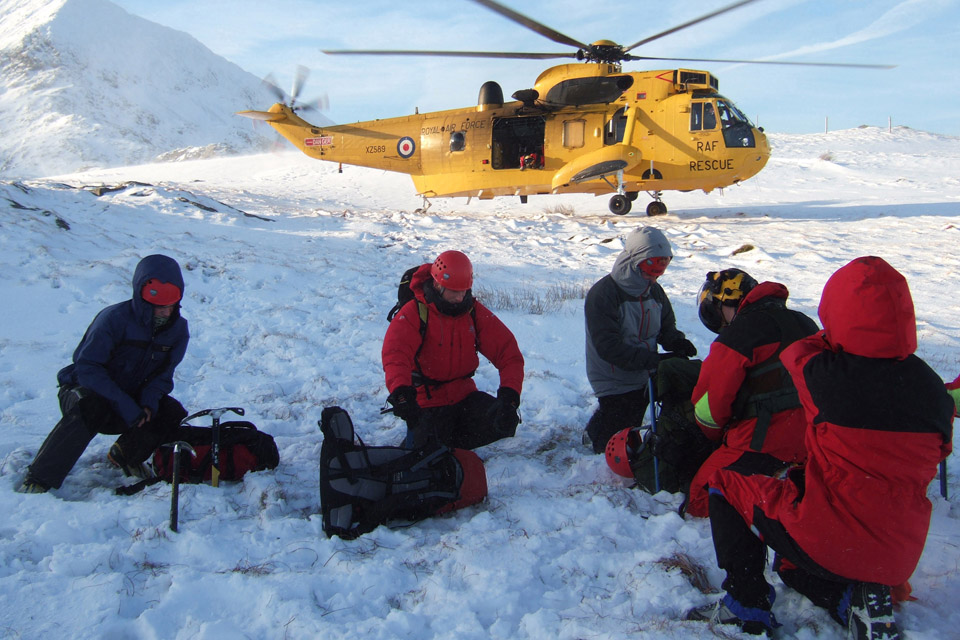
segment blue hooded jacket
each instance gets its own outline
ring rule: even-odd
[[[144,257],[137,266],[133,278],[133,299],[104,308],[93,320],[73,354],[73,363],[62,369],[57,376],[60,385],[79,385],[104,397],[126,424],[132,425],[140,418],[143,408],[148,408],[155,416],[161,398],[172,391],[174,370],[184,357],[189,338],[187,321],[181,317],[179,303],[166,326],[155,332],[153,324],[153,306],[141,297],[141,289],[147,281],[153,278],[176,285],[183,293],[184,283],[179,264],[170,257],[157,254]]]

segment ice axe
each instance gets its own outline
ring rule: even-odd
[[[648,409],[650,424],[650,433],[655,437],[657,433],[657,420],[655,402],[654,398],[655,390],[654,375],[648,376]],[[660,486],[658,457],[653,455],[654,479],[655,493],[660,492]]]
[[[170,513],[170,529],[174,532],[178,532],[179,496],[180,471],[181,457],[182,449],[186,449],[194,459],[197,455],[195,450],[188,442],[182,441],[177,441],[164,444],[163,447],[171,447],[173,451],[172,486]]]
[[[215,487],[219,487],[220,470],[220,419],[226,412],[233,412],[242,417],[245,412],[243,408],[237,407],[224,407],[222,408],[208,409],[200,411],[189,416],[182,421],[182,425],[194,418],[210,415],[212,419],[211,465],[211,486]]]

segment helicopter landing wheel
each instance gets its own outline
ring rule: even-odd
[[[635,202],[638,197],[640,192],[636,191],[628,191],[624,194],[630,202]]]
[[[653,201],[648,204],[646,210],[648,216],[652,216],[665,215],[667,212],[667,208],[665,204],[661,201]]]
[[[632,205],[630,200],[624,195],[617,194],[617,195],[612,196],[609,202],[609,210],[613,213],[619,215],[625,215],[630,212]]]

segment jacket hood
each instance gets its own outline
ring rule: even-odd
[[[421,266],[411,277],[409,286],[415,297],[422,302],[426,303],[424,286],[427,281],[432,279],[431,272],[432,263],[426,263]]]
[[[639,269],[638,264],[644,259],[656,257],[673,257],[672,248],[666,237],[659,229],[652,227],[639,227],[626,236],[624,244],[624,249],[617,258],[611,271],[611,276],[619,287],[634,296],[639,296],[646,292],[650,284]]]
[[[915,352],[917,345],[915,311],[906,278],[882,259],[874,255],[855,259],[834,273],[825,285],[818,310],[825,336],[832,349],[866,357],[903,359]]]
[[[181,301],[184,290],[184,282],[179,264],[173,259],[167,256],[159,254],[154,254],[144,258],[138,263],[132,279],[133,291],[132,301],[138,317],[145,322],[152,322],[152,305],[143,299],[140,292],[147,281],[154,278],[166,283],[173,284],[181,290]]]
[[[744,297],[739,306],[738,310],[750,305],[764,298],[768,297],[785,300],[788,298],[789,294],[787,287],[779,283],[766,281],[759,284],[755,287]]]

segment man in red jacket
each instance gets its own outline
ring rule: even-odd
[[[727,572],[723,585],[727,593],[713,609],[713,621],[739,625],[746,632],[761,633],[777,625],[771,610],[775,593],[764,577],[766,545],[776,551],[774,566],[785,583],[825,609],[857,639],[896,640],[902,637],[894,619],[890,587],[907,581],[920,559],[933,510],[926,493],[940,461],[951,452],[954,405],[938,375],[915,354],[917,339],[913,303],[905,278],[879,257],[861,257],[842,267],[826,283],[818,310],[824,330],[791,344],[780,357],[795,382],[806,417],[807,464],[791,471],[785,479],[743,474],[733,467],[717,470],[710,479],[710,517],[718,565]],[[692,619],[704,619],[705,607],[690,613]]]
[[[739,268],[709,273],[699,295],[699,314],[704,326],[718,334],[702,367],[692,395],[696,420],[703,434],[712,442],[722,443],[700,467],[691,481],[686,513],[700,518],[708,515],[707,481],[716,470],[735,464],[752,472],[772,475],[790,463],[802,462],[805,458],[803,412],[792,380],[779,360],[779,354],[790,344],[817,331],[817,325],[803,313],[785,307],[789,292],[784,285],[773,282],[760,283]]]
[[[387,330],[382,349],[382,362],[393,413],[407,422],[406,446],[415,448],[434,441],[457,448],[473,449],[513,435],[519,422],[518,410],[523,379],[524,361],[513,334],[493,313],[472,296],[473,270],[469,257],[459,251],[445,251],[431,264],[424,264],[413,275],[409,286],[415,298],[407,302],[393,318]],[[478,390],[472,378],[479,365],[478,352],[486,357],[500,372],[500,385],[496,398]]]

